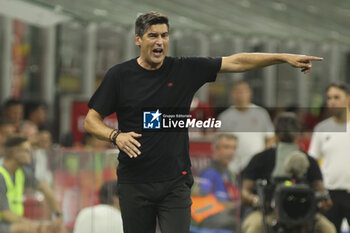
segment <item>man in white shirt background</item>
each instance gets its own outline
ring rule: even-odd
[[[234,105],[230,107],[219,115],[219,120],[221,120],[222,124],[220,131],[227,132],[232,132],[238,137],[238,145],[235,157],[229,165],[231,171],[238,175],[246,167],[253,156],[273,144],[274,130],[269,114],[265,109],[255,104],[251,103],[253,93],[248,83],[244,80],[240,80],[235,82],[232,88],[231,95]]]
[[[329,84],[327,91],[327,106],[333,116],[321,122],[315,127],[310,146],[309,154],[320,161],[321,169],[323,174],[325,187],[329,190],[333,203],[333,207],[325,214],[335,225],[338,233],[341,232],[341,225],[344,218],[346,218],[349,225],[350,225],[350,168],[349,170],[350,161],[350,90],[345,84],[339,83]]]
[[[88,207],[80,211],[76,220],[74,228],[74,233],[123,233],[123,228],[117,192],[117,181],[106,181],[99,191],[99,204],[95,206]]]

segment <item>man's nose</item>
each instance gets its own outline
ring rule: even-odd
[[[158,36],[156,42],[156,44],[161,44],[159,45],[163,44],[163,38],[160,36]]]

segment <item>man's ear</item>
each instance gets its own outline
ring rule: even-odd
[[[135,44],[140,47],[142,40],[142,38],[138,35],[136,33],[135,38]]]

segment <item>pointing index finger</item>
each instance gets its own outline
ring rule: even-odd
[[[310,56],[308,56],[304,59],[306,60],[321,61],[325,58],[322,57]]]

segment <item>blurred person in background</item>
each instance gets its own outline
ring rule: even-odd
[[[90,109],[85,119],[84,125],[86,130],[99,138],[113,143],[120,148],[118,170],[118,185],[124,232],[134,233],[145,232],[150,233],[155,231],[156,219],[159,220],[160,228],[163,233],[189,233],[191,204],[190,194],[193,181],[189,153],[189,141],[187,132],[142,132],[142,107],[153,107],[154,111],[163,107],[171,107],[175,115],[177,108],[187,109],[188,115],[193,96],[198,89],[207,82],[215,81],[218,72],[242,72],[271,65],[282,63],[288,63],[306,73],[311,70],[311,61],[316,60],[322,61],[322,58],[290,54],[242,53],[220,58],[210,58],[198,57],[178,58],[166,56],[169,44],[169,22],[166,16],[156,12],[147,12],[137,17],[135,25],[135,43],[140,49],[140,56],[112,67],[106,74],[101,84],[90,100],[88,105]],[[114,113],[118,114],[119,129],[110,128],[102,121],[105,117]],[[159,118],[159,113],[153,113],[154,120]]]
[[[36,124],[39,130],[46,129],[48,128],[47,121],[47,107],[44,103],[40,102],[29,102],[25,104],[24,113],[24,117],[25,119],[30,121],[35,124]]]
[[[350,225],[350,168],[349,170],[350,158],[349,154],[350,150],[350,111],[349,107],[350,103],[350,91],[348,86],[343,83],[331,83],[326,90],[327,100],[327,106],[332,116],[316,125],[313,133],[309,150],[310,155],[319,160],[325,183],[326,188],[328,189],[333,202],[332,208],[324,214],[335,224],[338,233],[340,233],[343,219],[347,219],[348,224]]]
[[[38,143],[38,134],[39,130],[37,125],[34,123],[28,120],[24,120],[19,126],[19,130],[18,133],[23,136],[28,138],[29,142],[33,145],[32,146],[36,147]]]
[[[16,127],[16,131],[20,130],[19,129],[19,127],[22,122],[24,118],[24,105],[22,101],[14,99],[9,99],[3,104],[2,115],[3,113],[2,119],[11,123]]]
[[[46,150],[48,150],[52,148],[52,136],[50,132],[50,131],[43,129],[45,130],[40,130],[37,135],[38,141],[37,145],[38,145],[39,148]]]
[[[15,133],[16,129],[16,128],[13,124],[8,121],[4,120],[0,120],[0,165],[1,165],[3,160],[4,154],[4,145],[8,137],[9,136]]]
[[[52,145],[52,137],[50,132],[46,130],[39,131],[37,125],[29,120],[24,120],[20,126],[19,130],[19,134],[27,138],[30,143],[31,143],[33,151],[32,150],[31,162],[28,167],[32,170],[35,176],[38,180],[46,182],[48,184],[52,184],[52,174],[49,168],[49,160],[48,156]]]
[[[50,157],[52,154],[52,144],[53,146],[52,140],[52,136],[50,131],[43,129],[45,130],[42,130],[38,131],[36,138],[37,138],[37,143],[35,147],[33,149],[33,157],[32,155],[34,166],[34,172],[35,176],[38,180],[43,181],[50,185],[54,184],[53,183],[53,176],[50,167]]]
[[[26,169],[24,165],[30,164],[32,147],[28,139],[22,136],[15,134],[16,135],[9,136],[5,144],[5,159],[3,164],[0,168],[0,233],[63,233],[65,230],[62,225],[62,215],[61,210],[53,192],[47,185],[37,180],[30,170]],[[55,217],[50,221],[34,221],[23,217],[24,212],[24,208],[22,200],[25,188],[34,188],[40,190],[44,195]]]
[[[230,170],[236,174],[240,174],[248,164],[251,158],[257,153],[274,144],[274,138],[273,125],[267,111],[263,108],[252,103],[251,102],[253,95],[252,90],[247,82],[243,80],[241,80],[234,83],[231,92],[231,97],[234,103],[234,105],[230,107],[219,115],[218,119],[221,120],[222,124],[220,131],[225,132],[232,132],[237,136],[239,145],[235,157],[230,164]]]
[[[254,191],[257,180],[266,180],[269,186],[274,184],[277,179],[282,178],[283,180],[294,179],[299,182],[308,184],[317,192],[323,194],[329,198],[327,200],[323,200],[320,204],[322,210],[327,210],[333,205],[323,184],[321,172],[316,160],[305,153],[299,150],[296,141],[301,129],[300,123],[294,113],[285,112],[280,114],[275,121],[275,130],[277,146],[266,150],[254,156],[243,173],[241,196],[242,202],[255,208],[256,210],[250,213],[244,220],[242,224],[242,233],[263,233],[264,229],[262,211],[260,208],[260,198]],[[325,217],[318,213],[316,217],[314,233],[336,233],[334,225]],[[266,212],[266,221],[269,227],[271,227],[275,214],[270,207]],[[288,160],[291,155],[301,157],[302,163],[297,163],[286,165]],[[288,172],[287,166],[291,167],[295,166],[302,167],[298,173]],[[265,193],[266,202],[271,202],[272,197],[270,193]]]
[[[123,228],[121,215],[120,211],[117,184],[117,180],[112,180],[104,183],[98,192],[99,204],[94,206],[85,208],[80,211],[77,217],[75,224],[73,233],[123,233]]]
[[[205,228],[224,229],[235,231],[236,229],[236,223],[238,202],[239,194],[235,177],[228,168],[229,163],[231,162],[235,155],[237,144],[237,140],[236,135],[220,133],[216,137],[213,143],[213,160],[209,166],[199,173],[199,191],[200,195],[204,195],[213,194],[219,202],[224,206],[224,210],[220,213],[208,216],[199,226]]]

